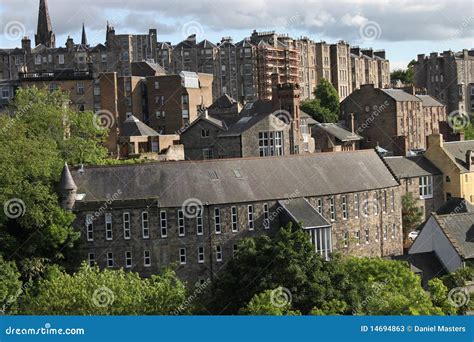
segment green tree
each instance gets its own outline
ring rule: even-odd
[[[32,278],[44,269],[45,264],[53,260],[60,261],[78,237],[78,233],[74,232],[71,225],[74,218],[72,214],[61,209],[58,203],[57,184],[65,160],[71,163],[98,163],[106,157],[106,151],[102,144],[107,132],[94,125],[95,116],[92,112],[79,113],[70,107],[67,93],[59,91],[51,92],[34,88],[18,89],[11,109],[12,115],[0,115],[0,190],[0,203],[5,210],[0,210],[0,249],[5,255],[18,262],[18,266],[25,280]]]
[[[337,92],[333,85],[327,80],[323,78],[320,83],[314,91],[315,99],[302,101],[300,106],[301,110],[312,116],[316,120],[323,123],[330,122],[338,122],[339,118],[339,97]]]
[[[415,62],[417,61],[413,60],[406,66],[408,67],[404,70],[405,69],[398,69],[394,70],[391,74],[391,80],[395,80],[397,79],[404,83],[405,84],[409,85],[410,84],[414,84],[414,70],[413,70]]]
[[[448,295],[449,289],[443,283],[441,279],[437,278],[432,278],[428,283],[428,290],[431,296],[432,301],[434,305],[440,308],[444,313],[449,315],[453,315],[457,314],[457,310],[455,306],[453,306],[448,299]]]
[[[279,288],[272,290],[267,290],[262,293],[254,295],[248,304],[244,308],[239,311],[240,314],[247,315],[271,315],[275,316],[288,315],[300,315],[301,313],[297,310],[291,310],[291,297],[285,296],[284,297],[285,291],[283,288],[279,287]]]
[[[8,312],[11,306],[15,304],[21,291],[22,282],[19,280],[20,274],[14,262],[5,261],[0,254],[0,312]]]
[[[186,300],[186,289],[184,284],[177,279],[173,271],[166,269],[159,275],[153,275],[149,278],[142,278],[136,273],[119,270],[101,270],[97,267],[90,267],[84,264],[77,273],[70,275],[56,269],[51,272],[23,297],[20,304],[20,313],[28,315],[42,315],[46,314],[65,315],[162,315],[176,313],[187,313],[191,309],[187,307],[180,308]]]
[[[408,193],[402,196],[402,220],[404,239],[407,239],[409,232],[416,228],[422,223],[423,217],[423,213],[421,209],[417,207],[415,199],[413,197],[412,193]]]

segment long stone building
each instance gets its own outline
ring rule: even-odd
[[[157,273],[165,266],[174,265],[179,277],[193,284],[204,279],[214,279],[217,273],[238,251],[238,243],[244,238],[267,234],[271,235],[288,222],[301,223],[316,251],[326,258],[333,252],[358,256],[389,256],[402,254],[402,238],[399,184],[380,157],[372,149],[352,152],[326,153],[283,157],[214,160],[195,162],[168,162],[99,167],[87,166],[71,172],[66,164],[58,187],[63,208],[71,210],[76,214],[75,228],[81,233],[80,254],[82,259],[105,268],[122,268],[135,271],[145,276]]]

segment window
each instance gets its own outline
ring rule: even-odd
[[[85,221],[86,227],[87,241],[94,241],[94,237],[93,220],[93,215],[87,215],[86,218],[86,223]]]
[[[359,230],[355,232],[356,245],[359,245],[360,243],[360,232]]]
[[[178,210],[178,234],[180,237],[185,236],[185,225],[184,214],[182,210]]]
[[[446,176],[445,180],[446,182],[450,182],[450,176]]]
[[[204,263],[205,259],[204,254],[204,248],[203,246],[199,246],[198,249],[198,263]]]
[[[332,251],[332,247],[331,228],[322,228],[318,229],[311,229],[311,236],[312,244],[314,245],[316,253],[318,253],[322,256],[327,260],[329,259],[329,256]]]
[[[323,202],[322,198],[318,198],[317,201],[317,209],[318,213],[322,215],[323,213]]]
[[[40,65],[42,60],[42,59],[41,55],[36,55],[35,58],[35,65]]]
[[[391,237],[393,240],[396,236],[396,224],[393,224],[392,227],[392,232]]]
[[[160,88],[159,81],[155,81],[154,84],[154,88],[157,90]]]
[[[369,230],[367,227],[365,230],[365,243],[368,244],[369,242]]]
[[[58,55],[59,63],[61,65],[63,65],[65,62],[64,56],[65,55],[62,54]]]
[[[181,103],[182,105],[186,105],[189,104],[189,99],[188,95],[181,95]]]
[[[221,223],[220,214],[220,210],[219,208],[215,208],[214,211],[214,217],[215,233],[217,234],[221,234]]]
[[[423,177],[419,177],[419,194],[421,199],[432,198],[433,196],[433,181],[432,176],[421,176]]]
[[[254,210],[253,205],[248,205],[248,229],[250,230],[254,230]]]
[[[391,211],[393,212],[395,209],[395,198],[394,189],[391,189]]]
[[[76,90],[78,95],[83,95],[84,93],[84,82],[77,82],[76,86]]]
[[[112,252],[108,252],[107,255],[107,267],[112,268],[110,267],[114,267],[114,261],[113,254]]]
[[[90,267],[93,267],[95,264],[95,254],[93,253],[89,253],[88,256],[88,262]]]
[[[232,205],[231,210],[232,232],[237,232],[238,230],[238,222],[237,207],[233,206]]]
[[[167,215],[166,211],[162,210],[160,213],[160,218],[161,236],[162,238],[166,238],[167,236]]]
[[[213,150],[209,148],[206,148],[202,150],[203,152],[203,159],[206,160],[213,159]]]
[[[163,95],[159,95],[155,97],[155,103],[158,105],[163,106],[165,101],[165,97]]]
[[[182,112],[182,118],[185,119],[189,119],[189,111],[187,109],[183,109]]]
[[[378,201],[379,194],[376,192],[374,192],[374,195],[375,205],[373,205],[374,209],[374,215],[378,215],[379,213],[379,199]]]
[[[202,129],[201,132],[201,138],[206,138],[210,136],[210,131],[207,129]]]
[[[344,194],[344,196],[342,196],[342,207],[343,219],[346,220],[348,219],[347,202],[347,198]]]
[[[112,226],[112,216],[110,213],[106,213],[108,214],[105,214],[105,222],[106,236],[106,240],[111,240],[113,239]]]
[[[363,207],[364,212],[364,216],[369,216],[369,199],[367,191],[365,194],[364,209]]]
[[[123,225],[124,235],[124,239],[127,240],[131,238],[130,229],[130,213],[128,212],[124,212],[123,215]]]
[[[94,94],[94,96],[100,96],[100,86],[94,86],[93,90]]]
[[[331,221],[335,221],[336,218],[335,203],[334,197],[330,197],[330,213]]]
[[[359,216],[359,196],[358,194],[354,194],[354,214],[355,218],[358,218]]]
[[[143,238],[148,239],[149,237],[149,225],[148,212],[144,211],[143,213],[142,211],[142,234]]]
[[[383,192],[382,207],[383,214],[384,213],[388,212],[387,211],[387,192],[385,189]]]
[[[107,54],[102,54],[101,57],[101,62],[103,63],[107,63]]]
[[[180,264],[186,264],[186,248],[180,248],[179,252],[180,260]]]
[[[203,235],[203,221],[202,212],[202,208],[198,208],[197,210],[196,223],[196,229],[197,235]]]
[[[2,98],[4,99],[8,99],[10,96],[9,90],[7,89],[2,89]]]
[[[384,226],[383,239],[386,240],[388,235],[388,227],[386,223]]]
[[[379,227],[377,224],[375,234],[375,241],[379,241]]]
[[[269,213],[269,208],[268,203],[264,203],[263,207],[264,217],[263,223],[264,227],[264,229],[268,229],[270,228]]]
[[[144,253],[144,266],[146,267],[150,267],[151,265],[151,254],[149,250],[145,250]]]
[[[258,132],[259,148],[259,156],[279,156],[284,154],[283,145],[283,131],[271,131],[269,132]]]
[[[126,251],[125,254],[125,267],[127,268],[131,268],[132,266],[132,253],[130,251]]]
[[[238,250],[238,246],[239,245],[235,244],[233,246],[233,255],[235,258],[236,253],[237,255]]]
[[[348,247],[349,233],[347,230],[345,232],[344,230],[343,237],[343,245],[346,249]]]
[[[223,259],[222,251],[222,247],[219,245],[217,245],[216,248],[216,260],[217,262],[221,262]]]

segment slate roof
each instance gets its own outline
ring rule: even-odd
[[[419,156],[403,157],[396,156],[394,157],[386,157],[384,158],[388,165],[394,173],[399,179],[434,175],[439,175],[443,173],[431,163],[428,159],[423,156]]]
[[[120,132],[120,136],[126,137],[141,136],[158,136],[159,134],[153,129],[142,122],[137,118],[132,115],[126,119],[122,125],[122,128]]]
[[[334,123],[317,123],[316,126],[320,128],[329,134],[337,138],[338,140],[343,141],[348,141],[361,140],[362,138],[361,136],[350,131],[338,124]]]
[[[294,197],[306,197],[365,191],[398,186],[398,182],[394,178],[381,159],[373,150],[359,150],[361,151],[296,155],[277,157],[230,159],[222,159],[202,161],[153,162],[141,164],[87,167],[80,173],[75,170],[72,174],[78,189],[77,194],[85,194],[83,201],[88,202],[104,201],[118,190],[122,191],[119,200],[156,199],[161,207],[180,207],[186,199],[197,198],[203,203],[218,204],[285,199],[291,194],[298,194]],[[242,176],[237,178],[235,170]]]
[[[208,115],[208,116],[201,115],[195,120],[184,130],[180,133],[182,134],[190,129],[190,128],[199,123],[199,121],[206,121],[212,124],[222,130],[227,130],[227,127],[225,122],[216,118],[212,117]]]
[[[237,104],[236,100],[235,100],[227,94],[223,94],[214,101],[209,107],[209,109],[220,108],[231,108],[236,102]]]
[[[285,210],[295,222],[295,223],[302,224],[303,228],[307,229],[310,228],[318,228],[329,227],[332,225],[304,198],[291,198],[286,200],[281,200],[277,203],[285,209]]]
[[[66,190],[75,190],[78,188],[77,187],[72,176],[67,163],[65,163],[65,164],[62,171],[60,180],[59,185],[59,189]]]
[[[312,116],[311,116],[305,112],[301,110],[300,111],[300,117],[301,119],[305,119],[308,125],[314,125],[318,123],[317,121],[312,118]]]
[[[462,213],[458,214],[441,215],[433,214],[436,221],[460,256],[466,259],[474,258],[474,213]]]
[[[448,274],[448,272],[439,259],[437,255],[434,251],[429,252],[394,256],[393,255],[392,259],[401,261],[405,261],[409,263],[412,269],[416,273],[415,269],[421,270],[422,274],[422,284],[425,289],[429,281],[435,277],[440,277],[444,275]]]
[[[472,204],[468,201],[462,198],[452,197],[451,197],[447,202],[435,211],[439,215],[445,215],[453,213],[455,214],[460,213],[474,213],[474,205]]]
[[[203,48],[216,48],[217,46],[215,44],[210,41],[206,39],[205,39],[196,45],[198,46],[196,47]]]
[[[426,107],[443,107],[444,105],[433,97],[429,95],[417,95],[415,96],[422,100],[422,105]]]
[[[422,100],[417,97],[408,93],[403,90],[399,89],[379,89],[383,92],[397,101],[414,101],[419,102]]]
[[[474,140],[465,140],[467,141],[444,142],[443,147],[444,149],[458,165],[462,173],[468,173],[469,171],[466,166],[466,153],[469,149],[474,151]]]

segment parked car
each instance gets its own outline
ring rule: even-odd
[[[413,231],[408,234],[408,238],[412,241],[414,241],[417,237],[419,235],[419,231],[415,231],[417,230]]]

